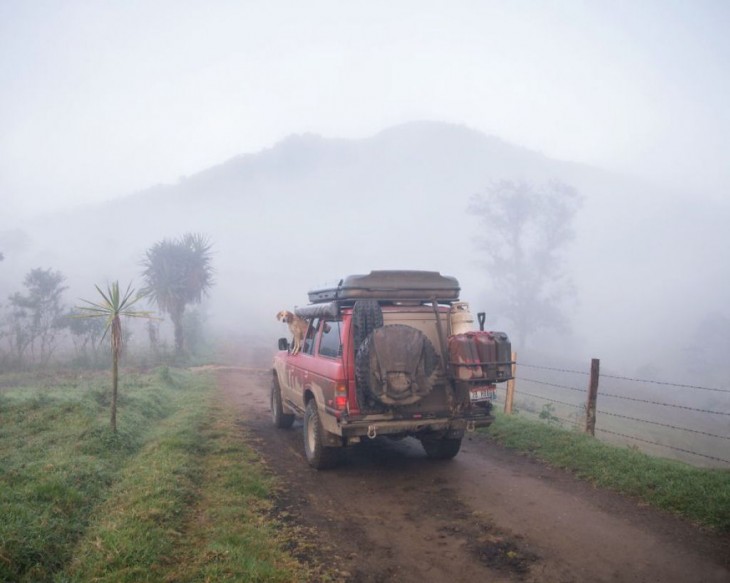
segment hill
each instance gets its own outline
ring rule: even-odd
[[[730,268],[722,258],[730,247],[726,230],[730,208],[687,193],[660,191],[652,186],[590,166],[556,160],[462,126],[433,122],[415,122],[397,126],[362,140],[332,139],[310,134],[292,136],[261,152],[242,155],[174,183],[156,186],[107,203],[40,217],[23,225],[3,226],[0,241],[6,252],[3,296],[17,289],[26,270],[38,266],[58,268],[69,277],[69,297],[87,296],[92,283],[108,279],[139,279],[139,262],[146,248],[159,239],[191,231],[207,233],[215,243],[216,285],[207,308],[213,323],[240,330],[257,330],[273,336],[283,332],[272,316],[281,308],[306,303],[305,289],[352,273],[391,268],[434,269],[460,278],[464,298],[479,310],[495,282],[478,267],[479,254],[474,243],[478,223],[467,212],[469,198],[494,180],[509,179],[539,182],[557,179],[573,185],[584,197],[568,259],[577,287],[579,302],[573,309],[574,334],[561,338],[545,335],[535,343],[560,347],[561,356],[625,358],[629,364],[662,367],[689,346],[701,320],[713,312],[726,314]],[[496,314],[489,314],[492,326],[507,327]],[[16,247],[6,246],[11,235]]]

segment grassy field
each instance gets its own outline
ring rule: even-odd
[[[232,413],[216,402],[210,377],[163,369],[152,375],[127,374],[122,377],[118,417],[119,433],[113,435],[108,427],[109,381],[104,375],[1,378],[0,409],[0,581],[110,581],[302,581],[327,579],[311,566],[302,565],[281,549],[292,543],[270,512],[275,485],[247,446]]]
[[[730,470],[696,468],[680,462],[650,456],[631,448],[608,445],[586,435],[518,417],[498,414],[495,423],[485,431],[495,439],[508,447],[530,454],[554,466],[569,470],[579,477],[590,481],[597,485],[638,498],[654,506],[680,514],[692,520],[723,532],[730,532]]]

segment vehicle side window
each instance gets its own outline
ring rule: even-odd
[[[319,324],[319,319],[315,319],[311,321],[304,340],[302,348],[302,352],[309,355],[313,354],[314,350],[314,341],[315,337]]]
[[[322,326],[322,331],[319,348],[319,354],[322,356],[337,358],[341,357],[342,353],[341,332],[340,334],[341,324],[339,321],[323,321]]]

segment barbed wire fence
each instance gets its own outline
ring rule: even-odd
[[[676,458],[690,463],[720,467],[730,467],[730,389],[677,383],[603,373],[599,373],[598,359],[592,360],[590,371],[540,365],[522,361],[513,356],[513,381],[509,382],[504,401],[505,413],[526,415],[563,428],[586,432],[613,443],[619,443],[657,455]],[[711,395],[713,402],[712,407],[695,405],[699,395]],[[667,390],[659,398],[652,389]]]

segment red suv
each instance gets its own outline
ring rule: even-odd
[[[379,436],[395,437],[414,436],[420,440],[429,458],[450,459],[458,453],[465,431],[490,424],[493,420],[491,413],[496,383],[511,379],[511,352],[508,337],[500,332],[473,331],[468,305],[459,301],[459,284],[455,278],[424,271],[374,271],[367,275],[353,275],[341,280],[337,286],[309,292],[310,305],[295,310],[296,315],[308,321],[308,330],[296,355],[285,338],[279,340],[279,350],[274,359],[271,399],[272,420],[277,428],[290,428],[296,416],[303,417],[304,447],[307,460],[313,468],[322,469],[335,465],[342,447]],[[485,318],[480,313],[481,328]]]

